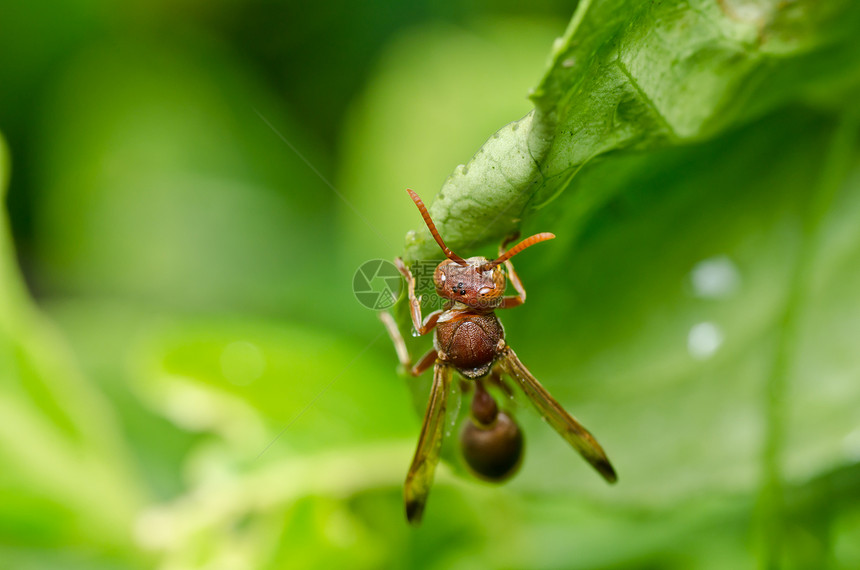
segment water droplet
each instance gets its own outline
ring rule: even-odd
[[[739,270],[728,256],[718,256],[703,260],[696,264],[689,275],[695,297],[718,299],[732,296],[740,287],[741,279]]]
[[[709,358],[717,351],[724,341],[723,333],[717,325],[711,322],[702,322],[693,326],[689,331],[687,343],[688,347],[688,351],[693,358],[700,360],[704,360]]]

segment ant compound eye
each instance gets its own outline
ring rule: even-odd
[[[494,482],[500,482],[510,477],[517,471],[522,459],[524,446],[522,432],[511,416],[504,412],[499,412],[494,422],[488,426],[480,425],[473,419],[468,420],[460,434],[461,452],[465,461],[474,474],[483,479]]]

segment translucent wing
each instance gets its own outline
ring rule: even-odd
[[[445,428],[446,405],[453,369],[448,365],[438,361],[434,368],[434,375],[428,404],[417,449],[405,482],[404,495],[407,519],[414,524],[420,523],[426,502],[434,476],[435,468],[439,460],[441,446]]]
[[[603,449],[589,431],[563,409],[559,403],[553,398],[521,362],[510,347],[506,347],[502,356],[502,365],[505,371],[515,379],[530,400],[548,423],[590,463],[608,482],[613,483],[617,480],[617,476]]]

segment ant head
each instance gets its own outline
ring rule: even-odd
[[[441,297],[462,303],[474,308],[494,308],[501,305],[506,286],[506,278],[501,266],[504,262],[532,245],[556,237],[550,233],[540,233],[525,239],[496,259],[491,261],[483,257],[471,257],[465,260],[451,251],[443,241],[423,202],[413,190],[406,189],[418,208],[431,234],[448,259],[439,264],[434,273],[434,282],[437,292]]]
[[[434,273],[434,282],[437,294],[444,298],[460,302],[471,307],[482,308],[497,308],[502,301],[506,286],[506,277],[500,265],[490,266],[490,261],[483,257],[472,257],[465,260],[466,264],[461,265],[452,260],[446,260],[439,264]]]

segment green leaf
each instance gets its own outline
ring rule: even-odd
[[[581,1],[565,34],[555,42],[549,69],[531,96],[536,109],[524,118],[506,126],[493,135],[465,166],[456,167],[429,210],[448,246],[469,256],[468,250],[488,242],[497,241],[518,228],[524,219],[559,195],[586,163],[611,151],[649,149],[686,144],[714,136],[790,100],[802,98],[810,86],[845,81],[845,63],[855,64],[849,78],[857,81],[858,48],[854,31],[860,23],[860,6],[848,0],[826,3],[808,0],[788,6],[776,0],[755,2],[665,2],[631,3],[618,0]],[[440,253],[425,227],[407,236],[405,259],[439,259]],[[836,66],[821,62],[840,62]]]
[[[355,102],[344,129],[343,158],[336,185],[357,209],[366,215],[374,229],[345,207],[341,216],[347,233],[340,244],[359,263],[371,255],[390,259],[401,252],[403,235],[421,221],[405,190],[410,187],[430,203],[433,194],[451,170],[451,165],[461,163],[500,125],[527,114],[532,107],[525,94],[536,80],[546,60],[548,46],[563,25],[562,21],[519,18],[484,18],[462,28],[435,23],[413,28],[392,40],[380,58],[379,68],[368,83],[368,87]]]

